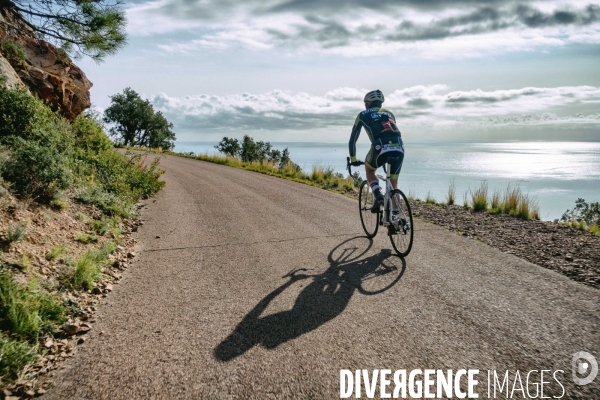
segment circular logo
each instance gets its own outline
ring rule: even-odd
[[[574,383],[578,385],[586,385],[592,382],[596,377],[598,373],[598,365],[597,361],[593,355],[584,351],[581,351],[574,354],[572,360],[572,374]]]
[[[378,152],[381,148],[381,146],[380,145],[376,145],[375,148]]]

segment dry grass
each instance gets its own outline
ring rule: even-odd
[[[446,201],[448,205],[453,205],[455,204],[456,194],[456,186],[455,181],[456,180],[452,179],[449,186],[447,195],[446,197]]]
[[[431,191],[429,190],[426,196],[425,203],[428,204],[436,204],[436,202],[432,195],[431,196]]]
[[[480,187],[473,192],[471,192],[471,203],[474,211],[476,212],[483,211],[487,210],[488,206],[488,185],[486,181],[483,181]]]

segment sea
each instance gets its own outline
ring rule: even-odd
[[[600,202],[600,142],[556,142],[522,141],[480,143],[475,142],[405,142],[405,157],[399,181],[399,188],[416,198],[424,199],[428,196],[439,202],[445,202],[451,181],[456,185],[456,203],[461,205],[470,193],[486,182],[490,196],[495,190],[504,193],[510,187],[520,186],[521,191],[538,203],[541,220],[558,220],[567,209],[572,209],[577,199],[582,198],[589,202]],[[331,167],[337,172],[347,175],[346,162],[348,143],[292,142],[271,142],[275,149],[289,149],[291,159],[309,173],[314,166]],[[176,142],[175,151],[202,154],[216,154],[215,146],[218,142]],[[358,158],[363,160],[369,149],[369,143],[359,143],[357,147]],[[360,166],[359,170],[364,179],[364,168]]]

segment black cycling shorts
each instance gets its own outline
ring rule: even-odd
[[[402,141],[399,137],[399,143],[377,144],[373,144],[370,149],[370,150],[365,159],[365,163],[370,169],[375,170],[387,163],[391,165],[390,174],[391,179],[398,179],[404,158],[404,149]]]

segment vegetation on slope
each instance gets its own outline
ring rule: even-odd
[[[16,378],[27,364],[38,360],[38,354],[47,351],[38,341],[50,339],[73,312],[72,302],[66,302],[62,299],[94,288],[121,239],[123,224],[133,216],[137,202],[161,189],[165,184],[158,179],[162,173],[158,168],[158,160],[147,165],[141,155],[123,154],[116,152],[96,114],[81,115],[71,123],[54,112],[40,100],[31,96],[27,91],[6,89],[0,81],[0,328],[0,386]],[[41,238],[33,227],[52,225]],[[64,243],[54,243],[59,235]],[[43,273],[50,268],[57,274]],[[71,232],[77,228],[87,233]],[[57,280],[48,279],[50,275],[57,276]],[[56,229],[67,231],[64,235]]]

